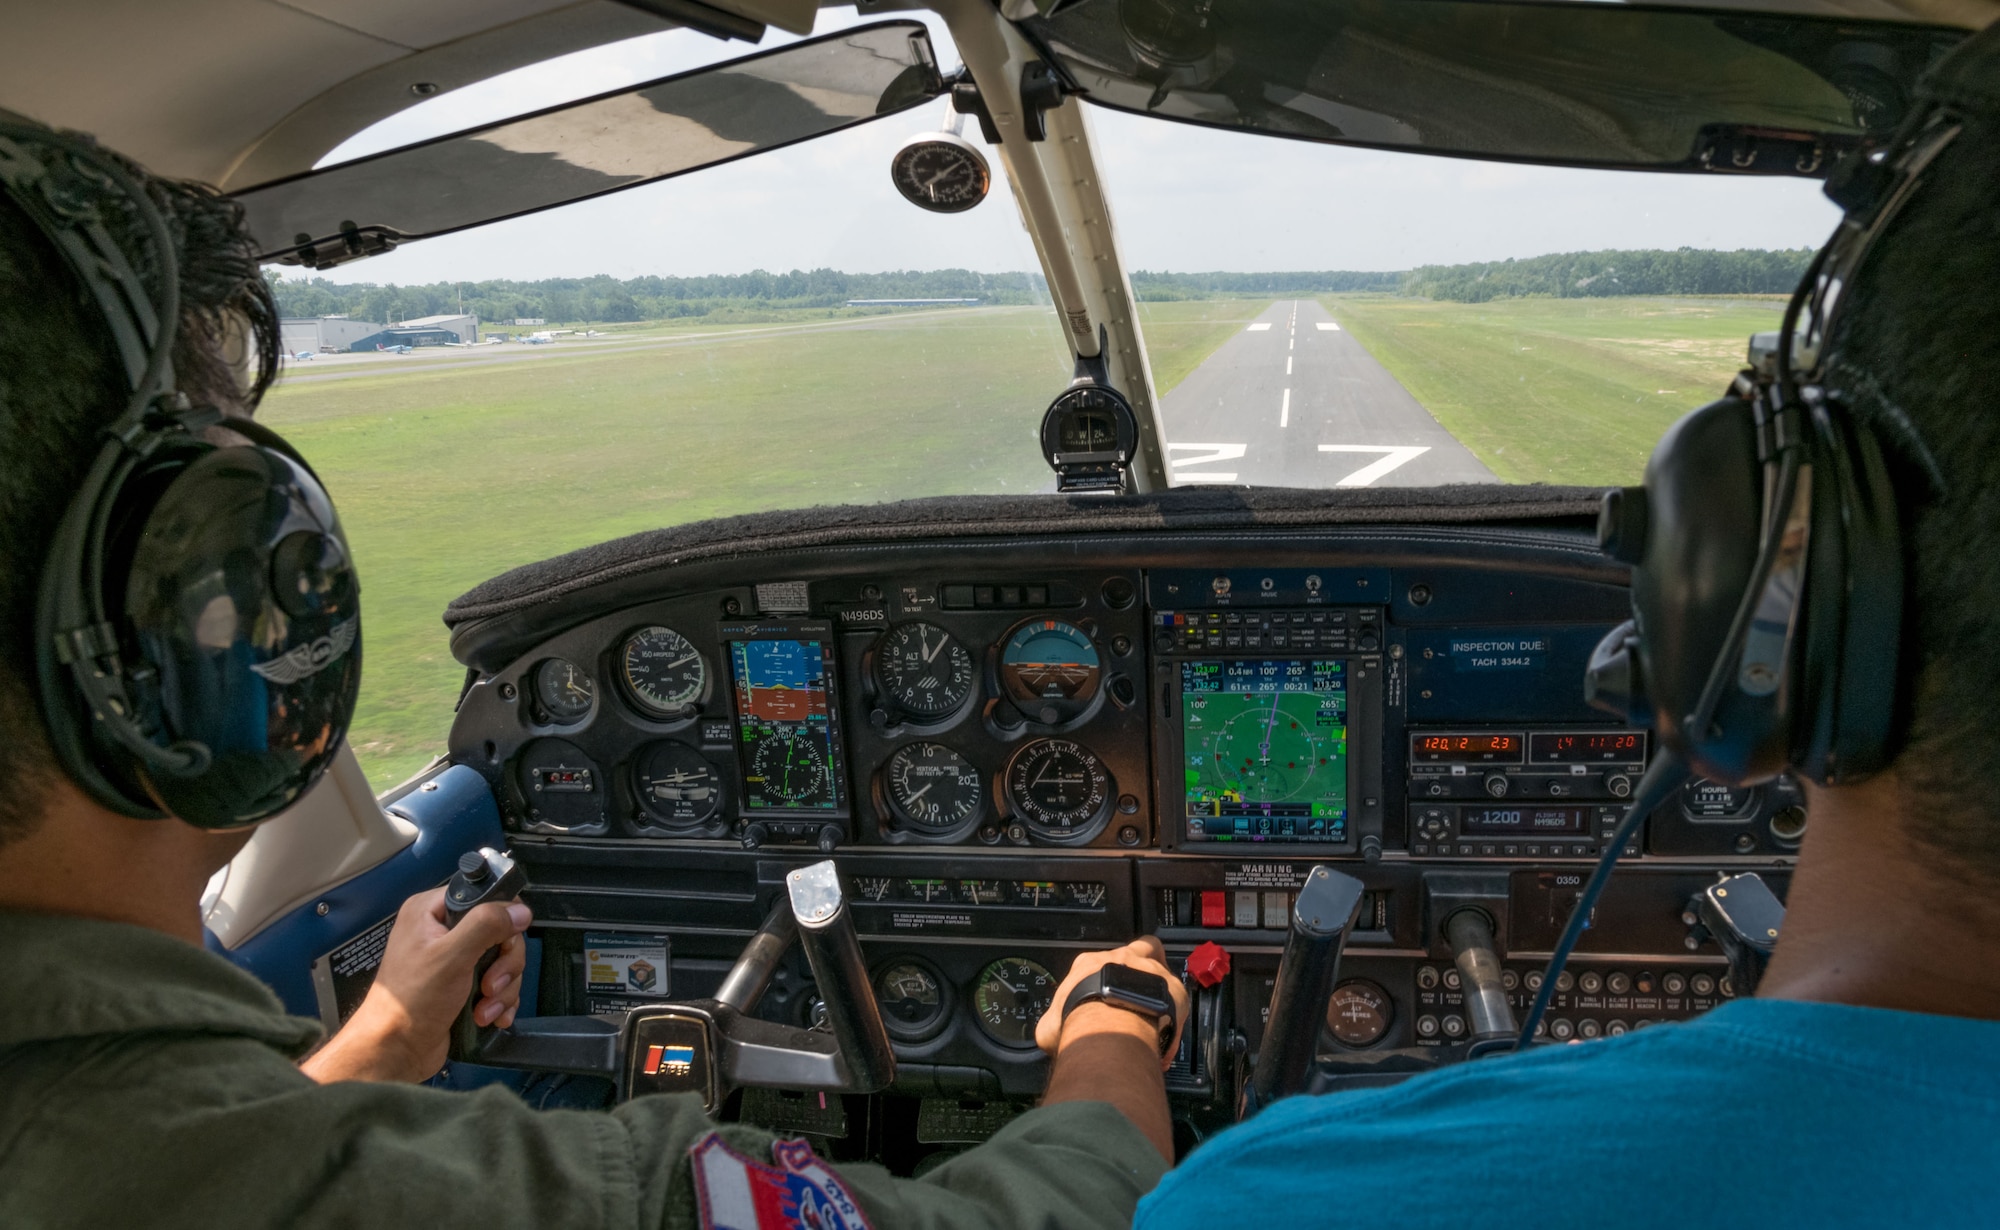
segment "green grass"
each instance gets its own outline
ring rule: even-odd
[[[362,575],[366,607],[364,692],[351,739],[377,788],[389,787],[443,750],[462,678],[439,617],[449,599],[504,569],[627,533],[747,511],[938,494],[1044,490],[1050,483],[1036,439],[1041,410],[1071,375],[1054,314],[1043,308],[991,308],[898,315],[852,326],[786,316],[806,328],[693,320],[606,327],[606,342],[331,361],[295,369],[267,399],[262,416],[305,450],[336,496]],[[1432,412],[1504,479],[1628,483],[1669,421],[1715,394],[1740,363],[1745,335],[1775,325],[1779,304],[1760,300],[1518,300],[1477,306],[1336,295],[1326,305]],[[1141,319],[1159,393],[1169,390],[1270,303],[1266,299],[1142,304]]]
[[[300,369],[271,392],[260,415],[309,455],[335,497],[362,576],[366,610],[364,687],[351,741],[378,790],[396,782],[443,750],[463,672],[451,657],[440,615],[449,599],[502,570],[623,534],[745,511],[948,493],[1030,491],[1049,484],[1036,438],[1041,409],[1071,374],[1053,313],[1028,307],[939,313],[864,327],[674,339],[686,329],[635,330],[661,339],[656,345],[506,349],[524,361],[485,361],[485,354],[370,358]]]
[[[1248,300],[1206,300],[1139,304],[1139,316],[1154,380],[1154,395],[1161,398],[1191,373],[1219,347],[1269,306],[1271,298]]]
[[[1744,360],[1748,335],[1777,327],[1783,300],[1773,297],[1554,299],[1520,299],[1468,304],[1374,296],[1334,296],[1321,299],[1334,316],[1447,428],[1504,481],[1593,484],[1634,484],[1662,431],[1686,411],[1719,396]]]

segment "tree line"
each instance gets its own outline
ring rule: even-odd
[[[1684,248],[1676,250],[1613,250],[1557,254],[1509,261],[1421,267],[1400,276],[1399,294],[1460,302],[1484,302],[1499,298],[1534,296],[1561,298],[1655,295],[1786,294],[1795,288],[1812,258],[1813,249],[1715,251]]]
[[[692,277],[648,276],[445,282],[409,286],[334,282],[320,277],[270,275],[282,316],[299,317],[340,315],[386,323],[448,313],[471,312],[490,324],[532,317],[554,322],[623,322],[803,309],[840,310],[849,299],[975,298],[988,305],[1048,303],[1046,284],[1040,273],[982,273],[961,269],[861,274],[821,269]],[[1676,250],[1614,250],[1557,254],[1509,261],[1425,266],[1410,271],[1170,272],[1139,271],[1130,275],[1135,296],[1143,302],[1367,292],[1466,302],[1525,296],[1568,298],[1628,295],[1778,294],[1792,290],[1812,257],[1811,249],[1714,251],[1684,248]]]

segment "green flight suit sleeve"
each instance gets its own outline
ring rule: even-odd
[[[212,1230],[230,1227],[462,1226],[488,1230],[692,1228],[700,1223],[688,1149],[714,1131],[747,1158],[770,1165],[772,1135],[751,1127],[713,1124],[691,1096],[644,1097],[610,1112],[536,1111],[504,1088],[457,1094],[410,1086],[354,1083],[316,1086],[267,1046],[242,1038],[152,1035],[39,1046],[0,1062],[11,1082],[0,1104],[0,1223],[44,1227],[134,1225]],[[875,1230],[921,1227],[979,1230],[1128,1227],[1139,1199],[1163,1176],[1164,1163],[1137,1129],[1106,1103],[1072,1103],[1029,1111],[988,1141],[918,1180],[904,1180],[872,1165],[832,1166]]]

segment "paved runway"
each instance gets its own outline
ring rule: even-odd
[[[1497,477],[1449,433],[1315,300],[1279,301],[1221,347],[1162,400],[1174,484],[1246,484],[1301,487],[1422,486],[1459,482],[1495,482]]]

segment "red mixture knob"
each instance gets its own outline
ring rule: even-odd
[[[1212,941],[1201,944],[1190,953],[1185,964],[1186,971],[1202,988],[1212,988],[1220,983],[1230,971],[1231,961],[1229,954],[1222,946]]]

